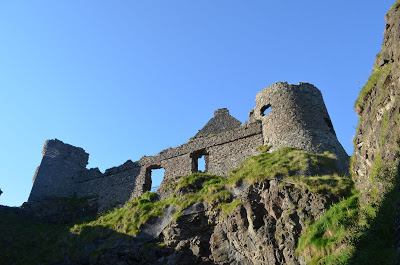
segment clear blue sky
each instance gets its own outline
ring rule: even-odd
[[[248,113],[254,106],[257,92],[277,81],[287,81],[291,83],[310,82],[321,90],[338,137],[348,153],[352,154],[352,139],[358,119],[353,106],[360,89],[370,75],[376,54],[380,51],[385,23],[384,16],[395,0],[339,0],[334,2],[317,0],[263,1],[219,1],[156,0],[148,1],[49,1],[0,1],[0,187],[4,192],[0,199],[0,204],[13,206],[22,204],[28,198],[35,169],[40,164],[42,147],[45,140],[56,138],[70,144],[84,148],[90,155],[88,167],[98,167],[102,170],[119,165],[130,159],[134,161],[145,155],[153,155],[166,148],[180,145],[193,136],[212,116],[215,109],[226,107],[234,117],[243,122],[248,118]]]

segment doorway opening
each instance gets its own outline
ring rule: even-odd
[[[159,165],[157,164],[155,165],[151,165],[146,168],[146,174],[145,178],[144,191],[156,192],[159,188],[164,177],[165,171],[166,170]]]

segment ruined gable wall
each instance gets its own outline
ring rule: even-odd
[[[229,114],[229,110],[225,108],[217,109],[214,113],[214,117],[208,121],[206,125],[200,130],[198,132],[194,137],[195,138],[203,137],[207,136],[211,134],[220,134],[220,133],[235,129],[240,127],[241,123],[241,122]]]
[[[171,183],[179,181],[178,176],[183,176],[194,173],[192,166],[192,161],[197,152],[201,151],[202,154],[206,155],[206,173],[223,176],[227,176],[229,172],[235,168],[249,156],[256,155],[259,151],[257,147],[263,145],[263,140],[261,127],[261,123],[257,122],[244,126],[216,135],[211,135],[204,137],[194,139],[190,142],[174,148],[170,148],[160,152],[157,156],[151,157],[152,161],[161,160],[161,165],[165,170],[164,178],[157,193],[163,198],[168,197],[169,191],[163,189]],[[148,156],[144,159],[151,159]]]

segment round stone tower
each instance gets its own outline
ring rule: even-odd
[[[343,170],[348,171],[349,157],[339,142],[337,138],[330,118],[323,100],[321,92],[314,86],[308,83],[299,83],[299,85],[295,85],[284,82],[279,82],[271,86],[267,87],[258,93],[256,97],[256,104],[253,115],[255,120],[261,120],[263,132],[264,144],[271,146],[271,151],[276,150],[282,147],[291,147],[314,153],[321,153],[328,151],[336,155],[339,163],[344,165]]]

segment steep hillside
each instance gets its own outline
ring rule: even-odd
[[[400,125],[400,6],[399,0],[390,10],[385,18],[387,22],[385,29],[382,51],[377,55],[373,71],[367,83],[363,88],[355,104],[356,113],[360,116],[356,136],[354,140],[354,152],[351,163],[351,170],[358,194],[331,207],[322,218],[308,227],[301,237],[297,251],[309,259],[311,264],[399,264],[399,235],[400,229],[398,200],[399,196]]]
[[[377,55],[373,71],[367,83],[363,88],[355,104],[356,111],[360,118],[356,136],[354,140],[354,153],[351,160],[351,169],[356,188],[357,194],[333,206],[318,220],[307,228],[300,239],[297,253],[302,255],[312,264],[399,264],[399,238],[400,226],[398,201],[399,197],[400,123],[400,0],[389,11],[385,18],[387,22],[385,27],[383,44],[381,52]]]
[[[379,198],[380,191],[388,189],[385,185],[385,174],[397,168],[397,162],[399,158],[399,150],[400,138],[399,131],[400,115],[399,111],[400,99],[400,60],[400,16],[399,3],[396,3],[387,14],[385,18],[387,22],[384,33],[384,38],[381,52],[377,55],[372,75],[362,90],[359,97],[356,102],[355,107],[357,113],[360,117],[356,137],[354,140],[355,149],[352,164],[356,186],[361,192],[366,203],[372,203]]]
[[[169,198],[161,200],[153,193],[147,193],[123,207],[77,223],[63,226],[35,223],[27,220],[13,213],[13,209],[5,208],[0,209],[1,219],[1,240],[2,250],[0,256],[0,264],[300,264],[304,257],[296,255],[295,251],[298,239],[304,228],[318,219],[333,202],[353,194],[353,184],[348,176],[340,176],[334,173],[335,161],[334,156],[328,153],[317,155],[285,147],[269,154],[265,146],[259,155],[248,159],[232,172],[228,178],[202,174],[194,174],[180,178],[178,182],[173,181],[164,188],[172,191]]]
[[[372,211],[377,218],[371,225],[371,229],[376,231],[370,231],[371,235],[384,233],[388,235],[386,245],[376,246],[378,252],[378,247],[385,248],[392,247],[387,244],[396,241],[396,247],[399,247],[399,234],[400,230],[399,213],[399,208],[396,202],[399,196],[399,180],[398,176],[400,155],[400,38],[400,2],[398,1],[389,11],[385,17],[387,23],[385,27],[383,43],[381,52],[377,55],[373,72],[368,82],[362,90],[355,106],[357,113],[360,117],[356,137],[354,141],[355,147],[352,163],[352,169],[356,186],[361,193],[360,205],[367,211]],[[382,222],[387,225],[386,230],[376,229],[373,225],[382,226]],[[361,253],[356,257],[361,259],[366,255]]]

